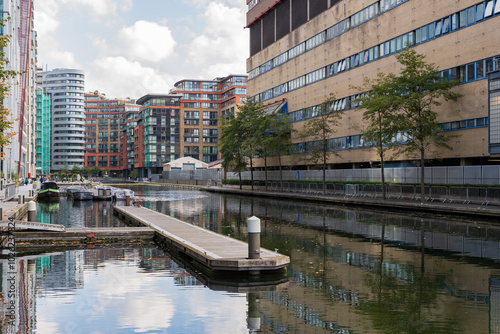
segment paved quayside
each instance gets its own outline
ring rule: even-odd
[[[290,263],[290,257],[261,248],[260,253],[260,259],[248,259],[248,244],[244,242],[198,227],[161,213],[143,207],[127,206],[114,206],[114,214],[125,221],[150,227],[165,239],[168,245],[196,260],[203,265],[215,271],[237,271],[241,272],[248,271],[270,271],[282,269]]]

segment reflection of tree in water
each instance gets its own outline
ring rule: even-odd
[[[38,210],[37,215],[37,221],[43,223],[47,224],[51,224],[52,222],[52,214],[55,212],[59,211],[60,205],[59,207],[59,203],[38,203],[39,207],[40,206],[41,210]]]
[[[56,203],[39,203],[39,205],[41,208],[43,212],[56,212],[58,211],[60,206],[58,202]]]
[[[382,232],[381,253],[380,260],[374,270],[365,274],[363,279],[364,285],[371,289],[372,296],[359,305],[359,309],[365,315],[371,316],[373,328],[384,333],[458,333],[457,323],[438,323],[438,319],[443,315],[437,309],[438,297],[441,293],[441,288],[449,278],[443,275],[431,275],[425,273],[425,253],[422,246],[420,268],[410,263],[398,268],[397,272],[391,269],[388,263],[384,263],[384,255],[383,228]],[[422,229],[421,237],[424,231]]]

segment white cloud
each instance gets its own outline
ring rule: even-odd
[[[103,38],[98,37],[98,38],[93,39],[92,44],[93,47],[100,50],[101,54],[106,54],[108,50],[108,46],[107,41]]]
[[[245,294],[233,294],[230,298],[231,302],[227,302],[228,295],[219,295],[219,292],[207,289],[203,290],[197,290],[196,293],[185,295],[185,308],[188,309],[193,318],[205,319],[205,333],[215,334],[222,333],[248,333],[248,329],[246,325],[248,306],[247,299]]]
[[[175,312],[175,308],[171,300],[166,295],[157,293],[160,291],[149,291],[151,292],[144,293],[139,297],[128,299],[118,317],[118,321],[121,326],[127,328],[134,328],[134,332],[148,332],[161,330],[166,332],[166,329],[169,327]],[[138,310],[140,310],[140,316],[138,316]]]
[[[124,28],[120,31],[118,36],[131,56],[136,58],[153,62],[157,62],[166,58],[173,53],[176,43],[169,28],[155,23],[141,20],[136,22],[133,26]]]
[[[230,8],[220,3],[211,2],[208,6],[202,19],[205,21],[204,34],[194,38],[189,47],[189,56],[188,63],[204,68],[205,70],[203,74],[208,77],[221,76],[234,73],[245,73],[245,64],[244,60],[247,56],[248,52],[248,32],[244,29],[245,15],[244,11],[240,8]],[[218,72],[224,70],[226,72]]]
[[[57,64],[58,69],[59,68],[72,68],[81,69],[82,65],[76,60],[75,56],[72,52],[66,51],[60,51],[54,48],[46,53],[47,57],[51,60],[52,63]]]
[[[61,3],[65,5],[71,5],[75,7],[80,6],[88,7],[94,14],[99,16],[116,15],[118,10],[123,11],[129,10],[132,6],[132,0],[61,0]]]
[[[155,69],[144,66],[137,61],[130,61],[123,57],[105,57],[100,59],[95,60],[92,64],[93,69],[86,76],[86,91],[98,90],[107,94],[108,98],[119,97],[125,97],[138,98],[148,93],[154,92],[161,93],[168,93],[169,89],[173,86],[174,80],[162,74]]]
[[[190,5],[192,10],[186,12],[186,17],[171,17],[168,10],[158,16],[153,13],[151,17],[139,17],[134,10],[122,16],[123,11],[145,4],[142,0],[43,0],[43,6],[38,4],[35,8],[35,28],[38,32],[39,65],[50,69],[67,67],[84,69],[86,77],[85,90],[97,90],[106,93],[108,97],[126,97],[137,98],[152,92],[167,93],[176,81],[188,78],[212,79],[230,74],[241,74],[246,72],[245,60],[248,56],[248,30],[244,30],[246,7],[244,1],[232,0],[180,0],[178,6]],[[70,28],[71,15],[78,15],[78,22],[81,29]]]
[[[48,334],[60,332],[59,325],[57,322],[48,322],[41,320],[43,321],[38,320],[38,318],[42,318],[38,315],[37,320],[36,329],[37,327],[37,333],[42,334],[48,333],[46,334]]]
[[[58,30],[60,26],[60,22],[58,18],[60,7],[56,0],[46,0],[43,6],[37,6],[38,2],[35,2],[34,26],[38,34],[38,42],[41,47],[45,47],[49,43],[49,47],[55,43],[54,39],[52,38],[52,34]]]
[[[59,21],[55,19],[54,15],[49,14],[47,11],[39,11],[35,17],[35,26],[40,36],[46,36],[54,32],[58,29],[60,25]]]

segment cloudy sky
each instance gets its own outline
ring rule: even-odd
[[[176,81],[183,79],[212,79],[230,74],[246,74],[245,61],[248,56],[248,30],[244,29],[246,10],[246,0],[39,0],[35,0],[35,29],[38,34],[38,65],[49,70],[57,68],[73,68],[84,69],[86,76],[85,91],[99,90],[111,98],[138,98],[151,92],[168,93]]]

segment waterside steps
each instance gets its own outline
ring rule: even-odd
[[[182,221],[164,214],[143,207],[129,206],[114,206],[114,214],[123,220],[134,225],[142,225],[151,227],[164,242],[167,247],[188,256],[210,270],[220,272],[228,271],[253,273],[278,271],[286,267],[290,262],[290,257],[260,247],[260,259],[249,259],[248,243],[243,242]]]

